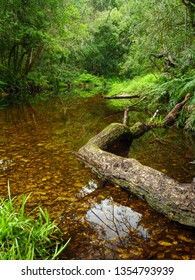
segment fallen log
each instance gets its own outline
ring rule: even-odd
[[[127,99],[138,98],[141,96],[139,95],[130,95],[126,93],[122,93],[124,94],[109,96],[103,96],[104,99]]]
[[[147,201],[149,205],[157,211],[163,214],[172,220],[176,221],[184,225],[195,227],[195,183],[187,184],[182,184],[163,173],[147,166],[143,165],[135,159],[121,157],[107,151],[118,141],[124,139],[131,142],[135,136],[135,135],[140,133],[142,129],[139,124],[137,129],[131,130],[125,125],[117,123],[112,123],[98,134],[89,140],[87,144],[80,148],[79,152],[75,154],[95,173],[104,180],[106,180],[118,185],[139,197]]]

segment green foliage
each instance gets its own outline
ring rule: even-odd
[[[82,47],[81,52],[82,50],[83,59],[81,59],[82,65],[88,71],[97,75],[111,76],[116,75],[120,73],[121,64],[124,62],[125,56],[129,51],[129,48],[131,44],[131,35],[128,23],[122,20],[123,15],[116,9],[111,9],[113,10],[101,12],[95,21],[88,26],[88,31],[90,35],[88,39]]]
[[[94,8],[94,10],[97,10],[102,11],[107,10],[112,8],[117,7],[117,1],[115,0],[100,0],[102,1],[96,0],[91,0],[91,3]]]
[[[167,78],[166,81],[156,85],[153,90],[149,93],[147,103],[148,108],[153,111],[158,105],[158,109],[162,112],[168,113],[176,104],[184,99],[187,93],[191,93],[192,98],[188,101],[187,105],[195,105],[195,71],[193,69],[184,75],[173,78]],[[183,110],[180,115],[176,123],[179,125],[185,126],[186,129],[195,130],[194,123],[194,111],[190,112]]]
[[[121,1],[120,11],[128,22],[131,30],[132,44],[129,54],[126,58],[126,62],[123,66],[123,74],[129,71],[136,75],[141,72],[150,71],[152,67],[161,72],[164,71],[174,74],[184,70],[184,60],[185,62],[185,70],[192,68],[194,64],[194,60],[192,59],[194,47],[194,32],[193,28],[190,24],[190,19],[189,15],[186,11],[185,7],[180,0],[168,1],[170,0],[159,1],[155,0],[151,1],[146,0],[140,1]],[[161,58],[157,56],[162,54]],[[156,57],[152,55],[157,55]]]
[[[184,76],[181,83],[181,96],[183,96],[185,94],[189,92],[190,93],[194,93],[195,91],[195,71],[192,71],[190,76],[189,74]]]
[[[121,92],[145,94],[147,98],[143,103],[153,112],[158,108],[162,114],[169,110],[184,97],[189,90],[194,95],[194,70],[195,62],[194,19],[195,11],[193,1],[167,0],[160,1],[156,0],[131,1],[121,0],[104,0],[100,1],[92,0],[55,0],[41,1],[2,0],[0,4],[0,86],[0,93],[9,92],[14,93],[14,98],[18,100],[17,89],[28,89],[32,90],[41,89],[65,88],[68,82],[76,87],[80,86],[84,93],[93,94],[99,92],[105,93],[106,88],[102,77],[117,79],[116,83],[111,82],[111,89],[109,94],[117,94]],[[190,117],[184,112],[183,117],[180,117],[179,122],[185,125],[186,118],[188,118],[188,124],[194,124]],[[107,101],[121,107],[132,102],[126,101]],[[0,102],[4,102],[5,96],[0,97]],[[149,74],[155,72],[156,78]],[[93,76],[87,76],[87,72]],[[79,77],[79,73],[84,73]],[[127,78],[132,80],[127,82]]]
[[[191,24],[191,17],[181,0],[168,1],[170,0],[159,1],[155,0],[131,1],[120,0],[116,1],[90,1],[80,0],[78,5],[81,9],[82,4],[86,11],[82,10],[86,24],[88,25],[88,39],[83,42],[81,49],[81,56],[80,58],[81,66],[87,70],[97,75],[112,76],[120,75],[122,77],[133,77],[142,74],[146,74],[155,68],[159,72],[168,72],[172,75],[181,71],[185,72],[192,68],[194,64],[194,30]]]
[[[151,88],[154,84],[158,82],[159,78],[159,75],[155,75],[150,73],[151,74],[149,74],[142,76],[135,77],[135,78],[131,80],[119,82],[120,83],[116,82],[112,84],[112,88],[109,92],[108,95],[113,96],[111,95],[119,94],[124,92],[132,94],[137,94],[146,92],[149,90],[151,90]]]
[[[101,94],[105,91],[106,84],[105,83],[105,79],[100,77],[95,76],[91,74],[86,73],[82,73],[75,79],[73,83],[74,91],[75,92],[84,97],[88,97],[94,95],[98,93],[102,93]],[[79,89],[78,91],[76,90]]]
[[[185,117],[185,125],[184,127],[186,130],[193,131],[195,132],[195,111],[193,111],[189,116],[188,118],[187,116],[187,120]]]
[[[56,0],[42,1],[9,1],[1,1],[0,6],[0,26],[0,42],[1,46],[0,55],[0,72],[2,81],[8,84],[8,87],[15,87],[20,88],[24,85],[28,85],[28,81],[39,84],[43,81],[42,86],[48,85],[46,81],[52,81],[57,79],[49,76],[49,73],[62,67],[66,61],[71,51],[73,52],[83,34],[84,26],[82,23],[78,25],[80,18],[78,11],[70,1]],[[28,77],[32,70],[40,74],[35,73]],[[37,82],[35,76],[39,76]],[[57,77],[60,70],[58,70]]]
[[[155,122],[153,123],[157,124],[158,127],[163,127],[163,119],[164,119],[162,115],[158,115],[154,118],[150,118],[149,120],[149,124],[151,122]]]
[[[8,200],[0,200],[0,244],[1,242],[0,259],[3,260],[28,260],[43,259],[41,260],[50,259],[56,259],[59,255],[66,247],[69,241],[62,245],[63,241],[59,237],[60,232],[58,227],[56,226],[55,222],[51,222],[48,212],[38,208],[39,211],[35,218],[31,218],[30,215],[35,215],[36,209],[28,215],[25,215],[25,207],[28,197],[24,196],[21,198],[11,198],[9,186],[8,184]]]
[[[167,81],[156,87],[152,94],[155,101],[155,102],[160,101],[162,96],[166,94],[169,101],[169,105],[167,108],[168,111],[173,107],[180,101],[183,99],[188,92],[194,95],[195,89],[195,73],[194,71],[190,71],[190,72],[182,76],[179,76],[173,79],[168,79]]]
[[[81,86],[83,84],[90,84],[94,86],[102,86],[104,82],[104,79],[93,75],[91,74],[85,73],[81,73],[83,74],[80,74],[78,78],[74,80],[74,85],[79,86]]]

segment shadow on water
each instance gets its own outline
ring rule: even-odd
[[[7,181],[10,181],[12,195],[25,194],[31,193],[28,204],[29,209],[38,205],[47,208],[52,218],[56,219],[64,234],[65,241],[71,236],[71,241],[62,258],[87,259],[195,259],[195,230],[170,221],[166,218],[152,209],[143,201],[126,192],[119,187],[108,184],[104,186],[73,154],[93,136],[99,132],[107,125],[113,122],[122,122],[123,113],[114,111],[107,106],[107,101],[99,97],[83,98],[71,94],[67,96],[59,96],[47,102],[32,105],[28,104],[5,109],[0,111],[0,193],[1,197],[7,196]],[[190,182],[195,175],[194,165],[192,163],[195,157],[195,141],[193,137],[175,128],[167,130],[161,129],[152,131],[132,143],[130,148],[122,146],[121,154],[128,153],[129,156],[137,158],[141,162],[160,170],[180,181]],[[132,112],[131,121],[136,121],[140,113]],[[115,147],[118,153],[120,148]]]

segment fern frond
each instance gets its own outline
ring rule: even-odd
[[[183,87],[181,91],[181,95],[185,94],[189,92],[191,93],[195,92],[195,77],[194,75],[193,79],[192,79],[186,83]]]

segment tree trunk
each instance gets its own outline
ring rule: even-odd
[[[135,136],[140,134],[145,127],[138,125],[131,130],[125,125],[117,123],[112,123],[102,131],[94,137],[90,139],[88,143],[80,149],[76,155],[95,173],[103,179],[119,185],[142,199],[146,200],[151,207],[173,220],[185,225],[195,227],[195,183],[189,184],[182,184],[171,178],[161,172],[147,166],[143,165],[135,159],[118,156],[107,151],[118,141],[124,139],[131,142]]]
[[[35,63],[41,56],[44,50],[44,48],[45,47],[42,46],[38,47],[33,57],[33,49],[30,50],[30,52],[29,56],[27,60],[26,67],[25,67],[23,75],[25,76],[28,75],[28,74],[32,69]]]

